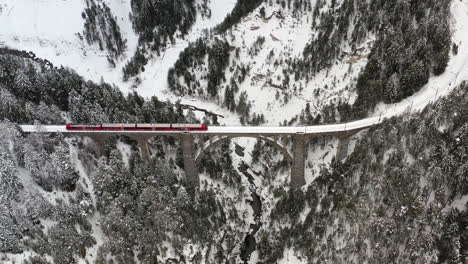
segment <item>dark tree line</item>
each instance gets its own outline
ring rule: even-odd
[[[298,122],[302,125],[311,125],[330,124],[343,123],[352,120],[352,107],[347,103],[340,100],[337,104],[331,103],[322,107],[321,112],[313,116],[311,109],[310,104],[306,102],[306,107],[301,111],[300,115],[293,118],[286,123],[290,126]]]
[[[59,69],[53,65],[49,60],[37,57],[35,53],[31,51],[19,50],[7,48],[0,48],[0,55],[13,55],[19,57],[25,58],[26,59],[30,59],[41,65],[50,69],[52,68]]]
[[[315,8],[309,1],[266,1],[271,6],[278,5],[280,9],[271,14],[281,18],[283,12],[312,13],[313,30],[318,32],[317,38],[310,42],[303,51],[303,58],[296,59],[286,58],[281,62],[289,66],[283,71],[284,77],[281,87],[286,90],[291,86],[291,82],[310,79],[319,71],[330,68],[339,59],[344,60],[348,57],[359,56],[368,58],[368,63],[360,74],[356,86],[358,97],[353,107],[343,104],[338,105],[337,111],[325,110],[331,113],[330,118],[322,115],[322,122],[331,122],[336,111],[337,119],[347,120],[362,117],[379,102],[391,103],[399,101],[418,91],[428,80],[431,75],[439,75],[444,72],[448,62],[450,49],[457,53],[457,46],[451,44],[449,26],[449,14],[450,0],[438,1],[402,1],[398,0],[386,1],[376,0],[368,1],[346,0],[341,3],[321,1],[315,1]],[[168,79],[169,85],[173,91],[183,94],[204,96],[206,90],[211,97],[219,94],[220,82],[225,84],[223,105],[232,111],[236,108],[237,87],[241,80],[224,80],[223,73],[228,69],[238,78],[238,71],[248,72],[249,65],[235,65],[231,67],[222,60],[212,60],[213,55],[209,51],[220,47],[218,39],[207,37],[208,41],[200,40],[190,45],[181,55],[173,70],[169,70]],[[258,7],[262,1],[239,1],[231,15],[217,29],[224,32]],[[260,8],[257,15],[267,19],[264,7]],[[254,55],[261,47],[261,37],[257,41],[260,46],[250,50]],[[205,85],[199,81],[208,79],[208,86],[207,90],[199,89]],[[203,72],[201,77],[192,72],[196,68]],[[371,36],[375,36],[375,43],[365,43]],[[342,50],[343,44],[349,44],[349,50]],[[284,102],[288,102],[289,96],[285,93]],[[219,50],[218,54],[227,55]],[[353,114],[345,113],[352,110]],[[216,62],[216,67],[212,66]]]
[[[442,74],[447,66],[451,47],[451,39],[450,28],[448,19],[450,11],[450,1],[417,1],[408,3],[404,2],[395,4],[393,8],[400,14],[395,17],[391,27],[384,30],[382,36],[377,41],[369,56],[369,61],[366,67],[359,77],[357,85],[358,93],[358,98],[354,106],[357,112],[363,114],[368,109],[372,108],[377,102],[382,101],[389,103],[399,101],[417,92],[421,87],[427,83],[431,74],[436,75]]]
[[[450,0],[436,1],[425,0],[417,1],[406,1],[394,0],[390,1],[378,0],[366,1],[346,0],[339,5],[333,0],[328,11],[321,11],[325,1],[317,1],[313,14],[313,26],[318,32],[318,37],[306,46],[303,52],[304,59],[294,60],[292,67],[296,78],[307,78],[319,71],[331,67],[337,59],[352,55],[358,55],[365,46],[364,41],[372,34],[376,35],[376,40],[368,56],[369,62],[359,77],[357,85],[358,97],[355,107],[355,111],[362,116],[378,102],[383,101],[387,103],[399,101],[413,94],[426,84],[431,74],[439,75],[444,72],[448,62],[451,43],[449,24]],[[343,43],[350,44],[351,50],[347,51],[341,49]]]
[[[216,30],[220,32],[224,32],[226,31],[234,25],[240,22],[241,19],[256,9],[263,1],[264,0],[238,0],[232,12],[226,16],[226,17],[223,22],[216,27]]]
[[[194,0],[142,0],[132,0],[131,4],[133,16],[132,17],[133,27],[139,36],[139,46],[135,54],[132,58],[125,66],[123,70],[125,80],[136,75],[141,71],[143,71],[148,59],[149,53],[155,52],[159,55],[162,48],[165,48],[168,42],[175,43],[175,33],[179,30],[182,36],[186,35],[196,19],[197,11]]]
[[[184,249],[187,244],[194,243],[208,248],[220,241],[219,234],[229,228],[223,206],[213,190],[202,190],[195,194],[191,193],[183,178],[178,177],[171,162],[163,163],[164,159],[156,158],[149,162],[143,161],[137,152],[132,152],[126,165],[120,152],[114,147],[107,157],[95,160],[82,139],[76,138],[71,141],[72,149],[76,150],[84,169],[80,174],[74,163],[69,146],[62,135],[51,135],[37,134],[23,135],[14,124],[0,121],[0,166],[2,170],[0,177],[0,188],[2,192],[0,199],[0,253],[15,255],[24,254],[24,264],[52,263],[63,264],[75,264],[93,253],[96,260],[92,263],[106,263],[111,255],[114,264],[140,263],[155,263],[165,257],[165,246],[168,242],[174,247],[176,256],[182,260],[186,257]],[[2,262],[10,260],[8,256],[2,255]],[[102,229],[102,233],[95,233],[96,228]],[[98,241],[102,241],[103,245],[96,245]],[[195,255],[194,259],[204,259]],[[196,263],[204,263],[200,260]]]
[[[190,44],[180,55],[173,68],[168,71],[168,84],[170,89],[174,92],[181,95],[202,96],[206,93],[210,97],[215,98],[224,94],[224,107],[233,112],[237,112],[240,116],[240,120],[242,124],[247,124],[258,125],[265,122],[264,114],[251,113],[251,102],[249,101],[247,92],[241,92],[236,103],[235,96],[239,92],[238,83],[243,82],[248,70],[243,66],[238,66],[238,78],[232,77],[229,83],[227,81],[225,75],[230,63],[230,56],[232,48],[226,40],[215,39],[212,44],[207,44],[206,39],[199,39],[195,42]],[[197,68],[201,69],[202,74],[199,77],[196,72],[192,70]],[[206,86],[201,84],[206,81]]]
[[[87,8],[82,12],[82,16],[85,22],[83,34],[84,38],[88,44],[92,44],[97,43],[100,50],[107,50],[109,53],[108,60],[111,66],[115,66],[115,60],[119,58],[125,51],[126,47],[126,40],[122,38],[120,28],[116,22],[109,7],[103,2],[96,3],[95,0],[87,0],[86,2]]]
[[[168,38],[172,38],[174,34],[179,29],[183,35],[187,34],[189,29],[195,21],[196,15],[195,0],[162,0],[158,1],[152,0],[146,0],[140,1],[132,0],[131,4],[133,15],[133,24],[134,28],[139,35],[142,42],[153,42],[153,47],[157,48],[161,45],[163,45]]]
[[[154,97],[147,101],[134,92],[126,96],[116,87],[103,82],[99,84],[86,80],[68,68],[51,68],[38,64],[34,61],[10,55],[0,55],[0,94],[4,100],[0,107],[0,117],[14,120],[19,123],[31,123],[35,120],[45,123],[64,123],[60,116],[60,111],[68,112],[73,122],[93,123],[110,122],[153,122],[170,123],[183,122],[185,118],[178,109],[183,107],[160,101]]]
[[[183,256],[183,248],[188,241],[204,244],[212,241],[216,234],[226,223],[226,216],[219,212],[223,211],[220,203],[215,199],[215,193],[211,191],[201,191],[194,196],[188,193],[184,182],[179,180],[174,172],[168,167],[159,161],[143,162],[136,156],[131,159],[129,167],[125,167],[118,152],[113,151],[108,161],[100,164],[92,176],[93,182],[98,200],[97,209],[103,216],[103,233],[110,238],[104,247],[102,247],[98,255],[98,261],[104,262],[110,252],[115,258],[117,263],[133,263],[134,258],[144,263],[156,263],[164,253],[162,244],[166,241],[172,241],[178,255]],[[139,248],[138,252],[126,249]],[[177,239],[171,239],[176,235]]]
[[[143,45],[142,47],[138,47],[135,53],[129,62],[127,62],[123,69],[123,77],[124,81],[126,81],[131,77],[138,75],[138,73],[146,71],[145,70],[145,65],[147,64],[148,60],[146,56],[146,50]]]
[[[323,168],[316,179],[309,186],[306,192],[299,190],[278,190],[275,194],[278,200],[271,214],[271,227],[280,226],[274,230],[265,229],[259,242],[259,256],[263,263],[274,263],[283,257],[284,250],[291,247],[311,263],[348,263],[353,259],[361,263],[464,263],[468,255],[468,242],[466,214],[466,205],[462,198],[468,194],[468,164],[466,158],[468,154],[468,133],[467,86],[463,83],[447,98],[427,107],[422,112],[410,116],[391,118],[379,126],[371,129],[358,139],[352,153],[342,162],[333,160],[330,168]],[[304,212],[308,212],[306,217],[300,217]]]
[[[207,45],[205,40],[199,38],[195,43],[191,43],[180,55],[174,67],[169,70],[168,77],[168,85],[171,90],[180,94],[187,94],[191,95],[195,93],[200,86],[200,78],[197,79],[194,72],[190,70],[197,66],[203,65],[206,57],[208,61],[205,69],[207,75],[203,75],[201,79],[207,80],[207,91],[210,96],[214,97],[218,95],[220,89],[220,85],[225,81],[225,70],[229,64],[230,48],[231,50],[229,43],[223,40],[216,39],[211,45]],[[177,79],[182,76],[184,80],[184,84],[180,84]]]
[[[185,183],[171,170],[175,170],[174,161],[170,158],[166,159],[162,146],[175,145],[164,141],[155,143],[161,152],[149,163],[142,161],[138,153],[133,151],[126,168],[114,141],[106,145],[106,155],[97,162],[88,148],[78,139],[70,143],[79,151],[78,155],[94,185],[96,208],[93,204],[93,195],[88,192],[88,183],[80,184],[83,180],[74,165],[67,142],[59,135],[31,135],[26,140],[12,123],[0,122],[0,139],[0,187],[2,191],[0,211],[0,252],[5,253],[20,254],[24,251],[37,253],[24,263],[49,263],[43,256],[48,255],[56,263],[63,264],[76,263],[87,255],[88,249],[96,244],[90,221],[96,210],[100,212],[106,244],[97,251],[97,263],[105,262],[109,254],[115,256],[115,263],[133,263],[134,258],[143,262],[153,262],[164,253],[163,242],[169,239],[178,252],[182,252],[185,244],[194,242],[204,245],[210,244],[226,222],[221,205],[212,191],[201,191],[194,198],[187,193]],[[96,122],[197,122],[193,114],[184,115],[183,105],[159,101],[155,96],[146,101],[134,92],[125,97],[117,88],[102,82],[98,84],[86,80],[67,68],[52,68],[28,58],[0,54],[0,119],[6,118],[16,123],[32,123],[37,120],[43,123],[64,123],[60,112],[68,112],[73,122],[91,123]],[[40,192],[29,193],[30,189],[23,186],[20,178],[29,177]],[[55,198],[53,205],[41,194],[50,192]],[[24,169],[24,173],[19,177],[18,168]],[[129,247],[139,248],[137,255]],[[55,196],[57,190],[63,194]],[[164,166],[161,160],[168,161]]]

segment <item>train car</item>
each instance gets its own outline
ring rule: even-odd
[[[101,124],[97,125],[81,124],[66,124],[66,130],[85,131],[207,131],[209,127],[205,124],[143,124],[135,123],[129,124],[125,123],[115,123],[111,124]]]

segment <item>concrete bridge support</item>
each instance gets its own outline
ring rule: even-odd
[[[349,143],[350,137],[342,137],[344,138],[339,138],[339,143],[337,149],[336,160],[341,162],[345,160],[348,155]]]
[[[349,150],[349,143],[352,137],[361,131],[352,131],[350,132],[342,133],[338,135],[337,136],[339,140],[339,143],[337,149],[337,153],[335,158],[336,160],[341,162],[343,161],[347,158]]]
[[[93,139],[95,143],[96,147],[96,153],[98,158],[104,154],[105,150],[105,145],[107,141],[109,138],[109,136],[103,133],[101,134],[94,134],[91,136],[90,134],[91,139]]]
[[[186,133],[181,136],[181,143],[183,155],[184,167],[184,171],[186,175],[188,184],[196,188],[198,188],[200,183],[199,180],[198,170],[195,163],[194,150],[194,138],[192,134]]]
[[[103,132],[67,132],[66,135],[75,136],[89,137],[94,140],[98,157],[105,153],[105,144],[110,137],[126,135],[137,142],[142,154],[143,159],[150,160],[150,150],[148,147],[148,141],[153,137],[167,135],[180,138],[183,155],[184,169],[187,179],[188,185],[198,189],[200,184],[198,170],[196,164],[203,158],[204,152],[228,139],[243,137],[255,138],[272,144],[281,151],[291,164],[291,185],[296,188],[305,185],[305,165],[306,159],[307,143],[312,137],[323,136],[333,136],[338,137],[339,143],[335,160],[342,161],[348,156],[348,147],[351,137],[363,130],[368,128],[368,125],[350,130],[345,130],[314,132],[307,132],[307,129],[302,130],[286,131],[283,133],[269,133],[269,131],[254,131],[246,130],[242,133],[237,130],[241,128],[236,127],[234,132],[199,133],[195,133],[200,139],[200,148],[196,154],[194,150],[194,134],[187,132],[183,133],[177,132],[164,134],[160,133],[143,133],[119,131],[102,133]],[[287,150],[292,137],[292,151]],[[30,133],[36,129],[27,127]],[[275,129],[281,130],[284,127],[279,127]],[[58,133],[58,131],[46,133]]]
[[[300,187],[305,185],[305,153],[307,140],[305,134],[297,134],[293,136],[293,144],[292,148],[293,160],[291,168],[291,185],[294,187]]]
[[[151,159],[151,155],[148,144],[149,138],[145,137],[138,137],[136,140],[141,151],[142,158],[147,161]]]

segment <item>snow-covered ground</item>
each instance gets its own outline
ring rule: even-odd
[[[39,57],[46,58],[55,64],[67,66],[75,70],[86,78],[96,81],[104,80],[116,84],[124,91],[132,91],[132,82],[123,83],[121,68],[133,54],[137,45],[137,36],[133,31],[129,17],[131,11],[130,0],[105,0],[116,17],[122,33],[127,42],[128,49],[123,59],[117,63],[117,68],[109,68],[105,52],[99,50],[97,46],[90,46],[79,40],[77,34],[83,31],[84,21],[81,14],[85,7],[84,0],[69,1],[53,0],[30,1],[26,0],[0,0],[0,44],[35,52]],[[244,40],[246,47],[242,52],[246,52],[258,37],[265,37],[267,44],[253,59],[253,66],[258,75],[248,77],[239,90],[247,91],[253,103],[252,112],[264,113],[267,119],[267,124],[274,125],[299,113],[304,107],[306,102],[310,102],[313,110],[319,109],[320,105],[342,99],[354,101],[355,92],[345,88],[348,82],[338,80],[352,80],[365,64],[366,58],[352,65],[352,74],[348,73],[349,64],[345,61],[336,64],[329,70],[320,73],[309,81],[302,91],[298,90],[286,105],[274,100],[277,89],[265,86],[264,76],[270,76],[273,80],[281,74],[281,67],[275,69],[267,58],[270,51],[280,54],[295,56],[300,53],[313,33],[308,30],[310,26],[308,20],[286,15],[283,21],[273,17],[268,20],[260,19],[255,11],[242,21],[228,36],[233,44]],[[163,100],[180,101],[226,116],[219,121],[225,125],[239,125],[238,116],[220,107],[218,103],[208,100],[178,97],[167,90],[167,70],[173,66],[179,55],[188,44],[200,37],[204,29],[209,29],[221,22],[234,6],[236,0],[212,0],[209,4],[212,11],[211,19],[200,16],[186,38],[176,40],[176,44],[167,48],[161,55],[150,60],[144,73],[139,76],[142,81],[136,90],[145,97],[156,95]],[[419,110],[438,97],[445,95],[462,81],[468,79],[468,70],[465,66],[468,60],[468,28],[466,24],[468,20],[468,0],[452,2],[453,41],[459,45],[459,53],[451,58],[445,74],[437,77],[432,77],[427,85],[411,97],[397,104],[381,104],[366,122],[370,125],[382,117],[390,117],[404,113],[406,109]],[[247,54],[242,54],[241,58],[246,58],[246,63],[250,61]],[[271,14],[274,9],[267,9]],[[320,95],[316,96],[317,88]]]
[[[183,39],[177,39],[175,45],[170,45],[162,52],[160,57],[152,58],[145,67],[145,72],[139,74],[141,84],[135,89],[139,94],[146,98],[156,95],[161,100],[169,100],[173,102],[179,100],[184,104],[192,105],[204,109],[208,109],[213,112],[225,116],[220,122],[226,124],[240,124],[237,117],[225,109],[210,101],[206,101],[193,98],[176,96],[168,90],[167,77],[168,70],[173,67],[178,58],[180,53],[189,45],[189,43],[195,41],[204,34],[203,31],[208,30],[221,23],[226,16],[234,7],[236,0],[211,0],[209,4],[211,11],[211,15],[210,19],[204,18],[199,15],[194,25],[188,35]],[[122,88],[128,91],[133,90],[129,83],[125,83]]]
[[[376,110],[371,116],[376,117],[382,115],[382,117],[390,117],[403,114],[406,110],[415,111],[421,110],[430,103],[435,101],[439,98],[448,94],[463,81],[468,79],[468,5],[468,0],[453,1],[451,9],[452,30],[453,32],[452,41],[459,46],[459,51],[457,55],[451,57],[447,67],[445,73],[440,76],[430,78],[429,82],[417,93],[399,103],[393,104],[379,104]]]
[[[122,73],[122,68],[133,55],[137,47],[138,37],[134,31],[129,17],[131,13],[130,0],[103,0],[111,9],[121,30],[123,39],[127,39],[127,50],[122,59],[116,62],[116,68],[109,67],[106,51],[100,51],[97,45],[89,46],[78,37],[77,33],[82,33],[84,28],[84,19],[80,16],[86,6],[85,0],[42,0],[38,1],[22,0],[0,0],[0,46],[7,46],[21,50],[33,51],[38,57],[47,59],[57,66],[63,65],[71,68],[87,79],[97,82],[104,81],[115,84],[125,92],[133,91],[132,82],[123,82]],[[199,15],[192,29],[184,39],[176,38],[176,45],[170,45],[162,52],[160,57],[156,57],[150,60],[145,71],[140,77],[142,82],[135,91],[145,97],[156,95],[162,100],[168,99],[172,101],[180,100],[185,104],[190,104],[202,108],[206,108],[227,117],[222,122],[239,124],[238,118],[215,104],[186,98],[179,98],[167,92],[167,71],[173,66],[181,52],[187,47],[189,42],[197,39],[205,29],[209,29],[222,22],[225,17],[234,7],[236,0],[212,0],[208,3],[211,10],[211,18],[205,18]]]
[[[121,71],[126,59],[117,62],[116,68],[110,68],[106,58],[107,52],[99,50],[97,45],[90,46],[76,35],[83,32],[85,22],[81,15],[86,7],[85,0],[42,0],[38,1],[22,0],[0,0],[1,11],[0,16],[0,45],[4,45],[21,50],[33,51],[38,57],[47,59],[57,66],[62,65],[73,69],[86,78],[98,82],[101,78],[112,83],[121,84]],[[133,31],[129,16],[131,12],[130,0],[103,0],[111,9],[121,30],[123,39],[127,40],[127,51],[124,57],[128,58],[132,56],[136,49],[138,37]]]
[[[238,96],[245,91],[251,104],[251,113],[264,114],[268,125],[275,125],[286,120],[290,120],[310,103],[312,112],[317,113],[326,105],[343,101],[353,102],[356,96],[352,90],[351,85],[367,62],[367,56],[373,44],[373,38],[372,34],[363,44],[362,57],[351,62],[351,57],[347,56],[333,64],[332,68],[322,70],[314,76],[310,76],[310,80],[300,79],[296,81],[293,73],[289,77],[289,87],[287,99],[285,99],[284,92],[279,89],[285,79],[284,71],[289,69],[289,60],[302,57],[302,53],[307,43],[318,36],[312,28],[312,12],[304,13],[297,13],[281,10],[279,3],[274,4],[264,3],[244,18],[224,35],[213,37],[224,39],[231,46],[239,49],[239,51],[231,52],[228,66],[224,73],[226,82],[220,85],[217,97],[213,98],[209,97],[203,98],[198,97],[195,103],[216,101],[215,106],[208,102],[207,107],[214,107],[213,111],[219,111],[217,105],[223,105],[225,89],[230,83],[231,78],[237,79],[239,74],[238,67],[249,67],[244,82],[238,83],[239,90],[234,97]],[[199,77],[207,74],[206,65],[200,65],[190,69],[200,81],[202,87],[206,90],[207,82]],[[350,53],[352,49],[344,42],[341,48]],[[258,9],[265,8],[265,17],[260,17]],[[185,85],[184,80],[179,80],[181,85]],[[229,124],[234,124],[225,120],[220,121]],[[327,9],[326,4],[321,11]],[[214,42],[212,38],[207,42]]]
[[[298,92],[287,104],[281,105],[273,102],[276,90],[257,83],[255,76],[249,76],[245,84],[240,87],[240,91],[247,91],[250,98],[254,98],[252,112],[263,113],[267,116],[267,124],[274,125],[299,113],[305,107],[305,103],[310,102],[313,109],[317,109],[326,102],[335,102],[339,99],[345,99],[352,103],[356,95],[353,91],[346,89],[348,82],[342,80],[352,81],[368,60],[364,59],[352,65],[353,72],[348,72],[349,65],[346,61],[342,61],[335,65],[328,71],[321,72],[309,82],[302,92]],[[440,76],[433,76],[421,90],[412,96],[396,104],[379,104],[375,111],[369,115],[367,119],[359,121],[354,125],[364,126],[379,123],[382,119],[400,115],[409,110],[414,111],[422,110],[426,105],[447,94],[464,80],[468,79],[468,24],[468,0],[452,2],[452,19],[453,42],[459,45],[459,53],[451,57],[445,73]],[[253,43],[259,35],[265,37],[268,41],[268,45],[254,58],[262,63],[254,66],[257,70],[259,76],[271,75],[273,78],[279,74],[267,62],[266,56],[271,50],[282,53],[285,46],[291,49],[288,54],[293,55],[299,53],[305,45],[308,34],[305,28],[309,25],[302,20],[298,20],[288,16],[281,22],[273,18],[266,22],[257,17],[256,11],[243,20],[234,30],[230,40],[234,43],[240,39],[246,42],[246,47]],[[217,104],[200,99],[182,98],[183,102],[205,108],[224,115],[229,118],[220,120],[222,124],[237,125],[236,119],[233,114],[223,109]],[[174,100],[180,98],[173,95],[165,89],[156,90],[144,88],[143,94],[148,96],[155,93],[160,97]],[[165,76],[154,83],[165,83],[160,87],[166,87]],[[315,89],[321,89],[320,97],[314,96]],[[335,87],[330,91],[323,89],[324,86]],[[146,78],[141,87],[147,87]],[[260,29],[255,29],[254,25],[260,24]],[[273,37],[281,40],[272,42]],[[283,45],[283,43],[291,43],[291,45]],[[373,40],[369,39],[368,46]],[[168,63],[163,65],[169,67]]]
[[[162,99],[176,100],[181,99],[182,103],[194,105],[226,116],[220,123],[230,126],[222,127],[211,127],[209,131],[213,133],[275,133],[309,133],[342,131],[360,127],[365,127],[379,122],[384,118],[402,114],[410,108],[412,111],[421,110],[429,103],[447,94],[464,80],[468,79],[468,0],[452,2],[453,41],[459,45],[459,53],[452,57],[444,74],[430,79],[429,83],[416,94],[397,104],[380,104],[377,109],[369,118],[346,124],[310,127],[238,127],[239,121],[235,115],[220,107],[217,103],[193,98],[180,98],[167,91],[166,72],[175,62],[183,49],[200,35],[203,30],[219,23],[235,4],[235,0],[213,0],[210,4],[212,11],[212,19],[203,19],[199,17],[191,32],[184,40],[178,39],[174,46],[169,46],[161,56],[150,60],[145,72],[141,75],[142,83],[136,90],[145,97],[156,95]],[[102,78],[106,81],[115,83],[125,91],[130,91],[131,83],[123,83],[121,79],[121,68],[126,60],[120,61],[115,69],[109,68],[107,63],[106,54],[79,41],[75,33],[82,32],[84,20],[80,17],[85,5],[83,0],[0,0],[0,43],[14,48],[34,51],[39,57],[46,58],[55,64],[69,66],[87,78],[98,81]],[[310,102],[313,106],[317,99],[310,88],[322,88],[333,81],[330,76],[344,76],[348,65],[344,61],[331,69],[332,74],[327,77],[326,72],[318,74],[302,92],[298,92],[287,105],[268,105],[268,101],[262,98],[274,98],[275,90],[255,82],[251,75],[245,86],[240,87],[241,91],[247,91],[250,97],[255,100],[254,112],[271,113],[274,118],[268,119],[268,124],[273,125],[300,112],[306,102]],[[262,22],[253,15],[245,19],[236,30],[236,34],[245,35],[249,43],[255,41],[257,36],[261,35],[271,40],[271,34],[281,41],[270,41],[269,48],[279,51],[284,47],[281,43],[290,43],[294,50],[290,50],[291,54],[300,52],[305,44],[307,31],[304,24],[298,24],[293,28],[286,28],[292,23],[286,22],[280,25],[279,21]],[[129,0],[106,0],[117,20],[127,41],[128,49],[126,58],[132,56],[137,44],[137,37],[133,31],[128,16],[131,11]],[[309,162],[316,171],[320,163],[327,164],[335,152],[336,142],[331,142],[332,146],[309,150]],[[353,99],[352,91],[345,90],[344,85],[339,84],[335,86],[343,92],[337,97],[331,91],[322,93],[320,99],[333,101],[336,97]],[[280,263],[305,263],[296,257],[293,250],[288,249]],[[277,74],[264,63],[253,66],[261,75]],[[92,217],[94,234],[101,237],[102,233],[96,225],[100,216],[96,214]],[[73,162],[83,178],[89,180],[78,160],[72,155]],[[249,206],[245,203],[235,203],[239,212],[248,211]],[[65,132],[63,125],[45,128],[51,131]],[[467,197],[462,197],[451,205],[457,207],[468,199]],[[253,143],[242,139],[235,142],[248,146],[250,150]],[[310,169],[307,175],[307,183],[311,182],[315,175]],[[265,61],[269,50],[259,52],[258,56]],[[236,201],[245,200],[236,196],[236,191],[227,196]],[[266,27],[256,30],[250,29],[259,22]],[[264,200],[268,195],[268,190],[258,190]],[[128,146],[118,145],[122,153],[128,153]],[[35,131],[35,126],[24,126],[23,131]],[[364,60],[352,66],[356,69],[364,64]],[[264,206],[274,204],[274,201],[263,201]],[[233,164],[238,164],[240,159],[234,156]],[[34,187],[30,182],[23,182],[24,186]],[[206,175],[200,175],[203,180],[211,181]],[[31,179],[26,172],[23,180]],[[283,174],[279,180],[284,180],[287,176]],[[255,185],[261,186],[258,177]],[[225,190],[220,196],[224,195],[230,191]],[[21,258],[30,253],[26,252],[24,256],[15,256]]]
[[[199,15],[189,34],[182,39],[176,39],[176,44],[168,46],[161,54],[161,56],[151,59],[145,68],[145,72],[141,73],[139,76],[142,82],[136,89],[137,92],[144,97],[149,97],[156,95],[160,98],[174,101],[181,99],[183,103],[189,104],[193,100],[176,97],[167,91],[167,73],[169,68],[173,67],[178,58],[180,53],[187,47],[189,43],[195,41],[204,34],[203,31],[210,29],[222,22],[225,16],[231,11],[235,4],[236,0],[211,0],[209,5],[212,12],[210,18],[205,18]]]
[[[273,17],[268,20],[258,17],[258,12],[253,12],[245,18],[227,34],[226,39],[232,46],[241,47],[240,58],[236,59],[231,55],[231,65],[248,64],[252,67],[251,73],[239,87],[241,92],[246,91],[252,104],[251,112],[264,113],[268,125],[275,125],[285,120],[289,120],[296,115],[304,108],[306,103],[310,103],[313,112],[319,111],[322,106],[342,100],[353,104],[357,94],[352,88],[358,74],[367,62],[366,54],[370,52],[373,42],[373,37],[369,38],[363,46],[363,58],[354,63],[350,63],[350,58],[345,58],[335,64],[329,69],[321,71],[308,82],[300,81],[296,83],[299,88],[303,84],[303,89],[298,88],[286,104],[283,100],[274,99],[279,90],[267,84],[267,79],[276,84],[275,80],[281,80],[282,71],[285,67],[277,66],[268,57],[271,51],[279,58],[286,58],[299,56],[308,40],[314,37],[307,19],[295,17],[289,14],[285,14],[284,20]],[[452,2],[452,18],[453,42],[459,45],[459,53],[452,56],[445,73],[440,76],[431,77],[428,84],[415,94],[399,103],[393,104],[379,104],[375,111],[369,115],[368,119],[361,121],[361,125],[372,125],[383,119],[402,114],[409,110],[413,111],[423,109],[427,104],[448,93],[455,87],[468,78],[468,70],[465,66],[468,60],[467,39],[468,33],[467,20],[468,2],[465,0]],[[221,119],[222,124],[234,125],[239,123],[232,114],[220,108],[223,91],[222,89],[217,103],[213,103],[209,100],[200,98],[195,99],[183,98],[183,101],[221,113],[229,118]],[[151,95],[154,91],[160,98],[179,99],[164,88],[156,90],[147,88],[147,84],[143,82],[141,90],[146,95]],[[248,55],[258,37],[266,38],[265,43],[256,55]],[[162,87],[166,87],[165,79],[166,73],[154,83],[162,83]],[[275,11],[266,5],[267,16]],[[233,74],[226,70],[226,78],[228,81]],[[343,45],[342,50],[350,49]],[[163,72],[168,71],[162,66]]]
[[[294,134],[326,134],[363,129],[379,123],[383,120],[377,116],[341,124],[322,125],[312,126],[242,126],[209,126],[208,131],[187,131],[192,134],[207,134],[222,135],[231,134],[236,135],[267,134],[289,135]],[[69,133],[78,133],[75,131],[66,129],[65,125],[35,126],[37,125],[20,125],[20,126],[24,132],[31,132],[48,133],[52,132]],[[161,135],[174,134],[183,134],[188,132],[186,131],[125,131],[126,134],[157,134]],[[87,130],[85,131],[79,131],[79,133],[114,133],[121,134],[122,132],[104,130],[98,131]]]
[[[279,263],[297,264],[303,264],[307,263],[305,258],[302,260],[297,257],[296,253],[291,249],[289,249],[284,252],[284,256],[280,261],[279,259]]]
[[[305,167],[305,176],[306,184],[308,185],[312,183],[320,173],[322,168],[329,168],[332,158],[336,156],[339,141],[336,137],[330,140],[325,140],[321,138],[318,143],[312,145],[308,150],[306,162]]]
[[[432,76],[427,84],[418,92],[406,99],[398,103],[392,104],[379,104],[374,112],[370,114],[368,118],[347,124],[346,128],[340,127],[335,129],[347,130],[347,129],[369,126],[379,123],[385,118],[401,115],[408,111],[417,111],[421,110],[430,103],[448,94],[463,81],[468,80],[468,27],[467,23],[468,19],[468,0],[454,1],[451,8],[452,14],[451,21],[452,19],[453,42],[459,44],[459,51],[457,55],[452,55],[449,62],[445,73],[439,76]],[[281,107],[272,108],[271,105],[262,106],[262,102],[269,101],[267,100],[273,96],[263,89],[256,91],[258,87],[252,86],[249,91],[249,95],[252,94],[264,100],[255,100],[253,111],[263,109],[268,113],[274,113],[266,124],[275,124],[287,117],[291,118],[303,108],[306,101],[314,100],[311,97],[307,99],[310,94],[302,97],[295,97],[294,102]],[[311,128],[307,128],[307,132],[318,132],[327,130],[327,126],[317,127]],[[219,106],[207,103],[202,106],[214,111],[220,111]],[[327,82],[327,78],[319,74],[315,81]],[[339,65],[332,68],[337,67],[335,72],[339,72],[344,67]],[[193,98],[191,102],[195,105],[200,102]],[[276,27],[270,28],[266,27],[265,32],[269,32]],[[258,69],[260,73],[265,65],[260,65]],[[350,99],[354,96],[352,93],[347,93]],[[309,84],[314,86],[314,80]],[[337,76],[336,73],[329,76]],[[333,101],[332,95],[329,99]],[[244,30],[244,35],[248,35]],[[230,116],[228,112],[226,116]]]
[[[275,17],[275,12],[281,11],[278,5],[271,6],[265,2],[258,9],[265,8],[268,19],[261,18],[257,10],[247,16],[227,34],[226,38],[231,45],[241,48],[239,59],[231,55],[231,65],[249,65],[251,69],[244,82],[239,85],[239,94],[244,91],[248,94],[249,100],[252,104],[251,113],[264,113],[268,125],[276,125],[292,118],[299,113],[310,102],[312,112],[318,113],[325,104],[336,103],[340,100],[353,102],[355,96],[348,86],[366,64],[367,58],[359,60],[350,64],[347,57],[339,61],[330,68],[321,71],[307,81],[303,79],[294,80],[294,74],[289,76],[290,80],[289,84],[292,94],[286,101],[283,97],[283,92],[274,86],[281,85],[285,78],[283,71],[289,69],[286,60],[303,57],[302,53],[308,42],[317,37],[316,32],[311,30],[312,26],[312,19],[310,13],[300,15],[289,12],[282,12],[282,18]],[[373,39],[370,38],[363,52],[368,54]],[[256,43],[259,38],[266,40],[260,47],[256,47]],[[226,78],[228,82],[234,74],[226,70]],[[352,50],[347,45],[343,43],[342,50]],[[221,90],[218,94],[223,95],[225,90]]]

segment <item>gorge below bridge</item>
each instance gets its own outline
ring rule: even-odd
[[[314,138],[322,136],[333,136],[339,139],[336,159],[342,160],[347,156],[348,148],[348,142],[351,136],[374,125],[381,123],[381,117],[374,117],[342,124],[286,127],[282,126],[209,126],[207,131],[75,131],[67,130],[65,125],[40,126],[32,125],[19,125],[24,133],[60,133],[66,136],[77,136],[88,137],[94,140],[99,154],[104,148],[106,141],[112,136],[126,136],[136,141],[144,158],[149,160],[151,156],[148,142],[151,138],[159,136],[172,136],[179,139],[183,154],[184,170],[188,182],[197,188],[200,184],[197,166],[207,151],[219,145],[226,140],[245,137],[258,139],[270,143],[280,151],[291,164],[291,185],[298,187],[305,185],[305,155],[308,141]],[[199,140],[195,145],[195,138]]]

